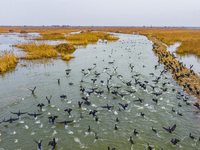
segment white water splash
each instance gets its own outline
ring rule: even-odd
[[[72,131],[68,131],[68,134],[73,134],[73,132]]]
[[[31,135],[35,135],[35,132],[31,132]]]
[[[113,114],[118,115],[118,112],[116,111],[113,112],[115,113]]]
[[[25,129],[28,129],[29,128],[28,125],[25,125]]]
[[[14,143],[18,143],[18,139],[16,139],[15,138]]]

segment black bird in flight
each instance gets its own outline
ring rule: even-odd
[[[41,141],[39,140],[38,142],[34,140],[38,145],[38,150],[42,150],[42,145],[41,147],[42,139]]]
[[[7,122],[12,123],[14,121],[19,120],[19,118],[13,118],[11,116],[9,120],[5,120],[4,118],[3,122]]]
[[[82,103],[83,105],[83,100],[82,102],[78,101],[79,108],[81,108]]]
[[[121,105],[124,110],[126,109],[127,106],[128,108],[128,104],[123,104],[119,103],[117,104]]]
[[[140,99],[140,98],[137,100],[133,100],[134,102],[138,102],[142,103],[144,100],[145,99]]]
[[[150,93],[156,96],[158,96],[162,94],[162,92],[156,93],[157,92],[153,93]]]
[[[70,116],[71,114],[72,109],[70,108],[68,109],[63,110],[66,111],[67,111]]]
[[[55,124],[54,123],[55,119],[59,117],[57,116],[52,116],[48,117],[49,119],[49,123]],[[50,122],[50,120],[51,120],[51,121]]]
[[[44,114],[43,113],[39,114],[38,113],[37,115],[34,111],[34,114],[32,114],[28,113],[29,116],[34,116],[35,119],[37,116]]]
[[[33,95],[36,88],[36,85],[33,90],[28,88],[32,93]]]
[[[49,99],[46,95],[46,98],[48,102],[49,106],[50,105],[50,101],[52,97],[52,94]]]
[[[176,127],[176,124],[173,124],[175,125],[171,128],[169,127],[168,129],[164,127],[162,128],[164,129],[170,133],[172,133],[172,131],[174,131]]]
[[[21,114],[20,109],[18,113],[16,112],[17,113],[9,111],[13,114],[15,114],[19,117],[21,116],[19,115],[26,114],[28,112],[24,112],[22,113]]]
[[[92,110],[94,111],[90,111],[89,114],[89,115],[92,114],[93,116],[93,117],[97,115],[95,113],[99,111],[95,110]]]
[[[71,123],[75,120],[67,121],[66,120],[62,122],[56,122],[57,124],[61,124],[68,125],[66,124]]]
[[[53,146],[52,150],[54,150],[54,148],[55,148],[57,143],[54,137],[52,142],[51,140],[48,145],[49,145]]]
[[[36,106],[41,108],[39,109],[42,110],[42,107],[45,106],[42,102],[40,105],[40,103]]]
[[[107,108],[109,110],[111,110],[109,109],[115,107],[113,106],[109,106],[107,103],[107,106],[100,106],[103,108]]]

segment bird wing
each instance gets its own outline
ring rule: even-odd
[[[171,131],[174,131],[176,127],[176,124],[174,124],[174,125],[171,129]]]
[[[162,128],[169,132],[169,129],[168,129],[164,127]]]
[[[10,120],[5,120],[5,117],[4,120],[1,122],[9,122],[11,120],[9,119]]]
[[[48,145],[49,145],[53,146],[53,142],[51,140]]]
[[[34,116],[34,114],[30,114],[28,113],[29,116]]]
[[[115,106],[110,106],[108,107],[113,108]]]
[[[46,106],[42,103],[41,104],[42,106]]]
[[[20,112],[19,114],[26,114],[28,112],[24,112],[22,113]]]
[[[35,86],[33,90],[37,89],[36,88],[36,86]]]
[[[40,114],[34,114],[37,116],[44,114],[42,113]]]
[[[15,121],[19,119],[20,118],[12,118],[12,121]]]
[[[19,114],[17,113],[16,113],[9,111],[13,114]]]
[[[134,100],[134,102],[137,102],[141,100],[139,98],[138,100]]]
[[[61,124],[65,124],[65,121],[61,122],[57,122],[55,123]]]
[[[117,104],[122,105],[120,106],[124,107],[124,105],[120,103]]]
[[[175,138],[175,140],[176,144],[178,142],[180,142],[180,140]]]
[[[75,120],[70,120],[72,121],[66,121],[66,123],[71,123]]]

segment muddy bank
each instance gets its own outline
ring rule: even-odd
[[[183,62],[178,61],[174,55],[174,54],[167,51],[167,47],[166,46],[162,44],[162,42],[158,40],[154,37],[150,35],[146,35],[148,39],[152,41],[153,43],[153,50],[158,58],[159,59],[158,62],[164,64],[166,71],[168,71],[172,73],[175,80],[176,80],[178,84],[182,86],[185,91],[187,91],[187,93],[195,95],[198,98],[200,98],[200,92],[199,94],[200,84],[200,78],[193,70],[191,65],[190,68],[187,68],[186,65],[183,64]],[[198,101],[199,102],[200,104],[200,101]]]

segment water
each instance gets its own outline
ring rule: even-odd
[[[105,43],[99,42],[96,44],[89,45],[85,48],[80,47],[73,54],[76,58],[67,62],[57,59],[51,59],[51,65],[35,64],[25,67],[18,65],[15,72],[8,73],[0,77],[0,120],[18,117],[9,111],[17,112],[44,113],[35,119],[27,114],[21,116],[20,119],[12,123],[6,123],[4,122],[0,124],[0,148],[7,149],[37,149],[37,145],[33,140],[37,141],[43,139],[42,145],[44,150],[52,148],[46,145],[54,138],[58,141],[57,149],[107,149],[107,147],[119,149],[147,149],[147,142],[155,149],[173,149],[194,150],[199,149],[200,141],[190,139],[189,135],[190,131],[196,138],[200,137],[200,119],[194,108],[185,104],[182,99],[176,99],[177,90],[186,95],[172,77],[170,73],[166,73],[161,76],[160,82],[156,84],[159,88],[154,89],[157,92],[163,91],[160,88],[168,88],[168,91],[157,97],[152,94],[152,88],[148,85],[155,85],[153,80],[160,75],[160,71],[165,67],[161,64],[155,69],[158,60],[152,50],[152,42],[148,40],[145,36],[120,34],[116,34],[121,38],[116,42],[111,42]],[[78,101],[83,101],[80,97],[86,97],[87,93],[80,92],[80,84],[88,91],[92,88],[97,88],[105,92],[101,95],[93,93],[87,99],[93,104],[89,106],[83,104],[81,110],[78,106]],[[109,83],[109,87],[112,86],[111,91],[115,90],[121,93],[128,94],[122,98],[118,95],[114,100],[112,94],[108,92],[106,86],[109,74],[113,76]],[[57,124],[49,124],[48,116],[58,116],[55,122],[74,120],[74,122],[66,126]],[[135,81],[132,75],[141,74],[138,78],[142,83],[149,81],[146,85],[147,89],[143,89],[138,85],[134,85]],[[175,123],[177,127],[171,135],[161,127],[172,127]],[[95,110],[99,111],[95,114],[100,118],[97,123],[94,116],[89,115],[90,110]],[[178,138],[180,141],[177,146],[170,144],[171,138]],[[111,111],[100,107],[108,104],[115,106]],[[118,103],[128,103],[128,108],[124,111]],[[195,97],[189,95],[188,102],[193,103],[196,101]],[[41,111],[37,106],[40,102],[46,104]],[[46,96],[50,97],[52,94],[51,105],[47,103]],[[172,111],[172,106],[177,111],[183,114],[183,116],[178,115]],[[28,88],[33,89],[36,85],[35,95],[32,95]],[[70,116],[64,110],[68,108],[73,109]],[[140,98],[144,99],[143,103],[132,101]],[[61,94],[67,94],[67,99],[60,99]],[[64,74],[66,69],[72,69],[69,75]],[[140,133],[137,137],[133,133],[134,128]],[[81,72],[82,68],[89,73],[85,76]],[[126,90],[135,90],[136,92],[130,95]],[[134,145],[129,142],[130,135],[133,137]],[[152,125],[158,132],[156,135],[151,129]],[[125,82],[129,82],[133,83],[131,87],[126,86]],[[153,98],[158,98],[158,104],[152,101]],[[135,66],[131,73],[130,63]],[[91,79],[97,78],[97,81],[93,84]],[[101,74],[95,78],[95,71]],[[167,82],[166,87],[161,86],[163,82]],[[122,88],[116,89],[112,88],[119,85]],[[91,133],[88,132],[88,124],[91,128]],[[116,117],[119,117],[120,122],[116,122]],[[140,114],[141,112],[145,113],[144,118]],[[116,123],[118,130],[113,129]],[[60,85],[56,82],[60,77]],[[97,132],[98,140],[94,139]],[[105,67],[111,68],[106,72]],[[155,73],[154,77],[148,74]],[[179,102],[183,107],[178,107]],[[122,74],[122,78],[116,77]],[[68,85],[71,81],[74,85]],[[83,118],[79,117],[82,112]],[[118,67],[116,71],[112,68]],[[112,65],[107,62],[114,62]],[[88,68],[93,69],[88,72]],[[104,83],[99,82],[103,79]],[[173,87],[176,91],[172,92]]]

